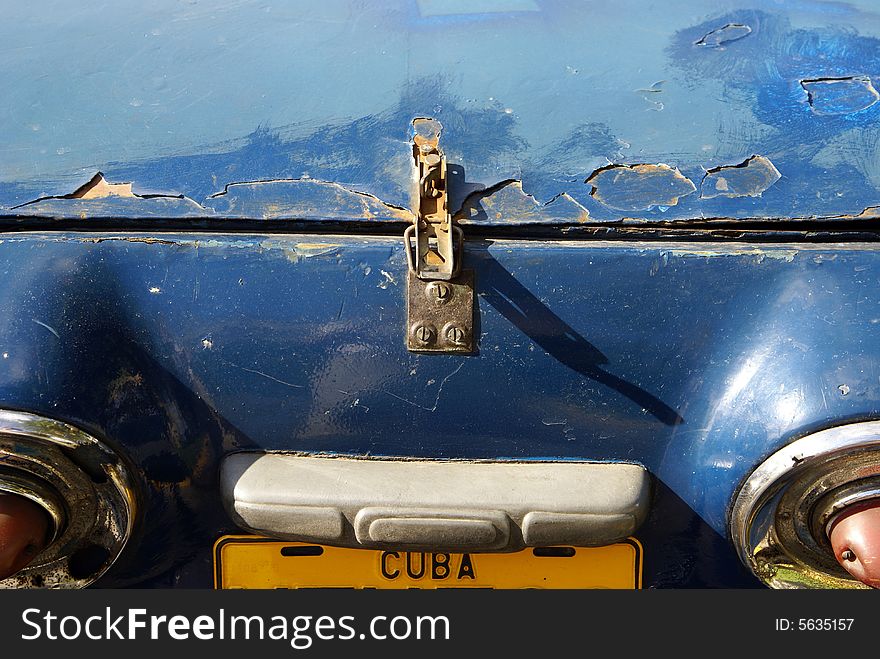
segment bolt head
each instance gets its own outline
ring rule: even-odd
[[[432,325],[420,324],[415,324],[412,329],[412,334],[416,341],[423,345],[428,345],[434,342],[436,335],[436,330]]]
[[[444,336],[449,342],[455,345],[463,345],[465,342],[466,333],[464,329],[455,325],[449,324],[444,329]]]
[[[439,305],[447,303],[452,298],[452,287],[448,284],[444,282],[433,281],[427,284],[425,291],[426,297],[430,300]]]

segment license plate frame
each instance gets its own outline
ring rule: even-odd
[[[641,589],[643,549],[638,539],[630,538],[614,544],[600,547],[561,547],[531,548],[509,553],[410,552],[403,550],[389,550],[333,547],[312,543],[291,542],[254,535],[228,535],[218,538],[213,550],[215,588],[257,589],[338,588],[430,589],[443,588],[521,589],[527,588],[570,589],[600,588],[613,589]]]

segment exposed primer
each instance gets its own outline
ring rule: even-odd
[[[585,222],[589,216],[589,211],[567,194],[562,192],[545,203],[541,203],[533,196],[524,191],[520,179],[507,179],[487,188],[473,192],[466,197],[460,210],[454,214],[455,219],[466,223],[470,222],[499,221],[512,224],[527,223],[570,222]]]
[[[781,178],[781,174],[769,159],[761,155],[752,155],[743,162],[732,165],[724,165],[709,169],[701,182],[700,191],[700,197],[704,199],[719,197],[758,197]]]
[[[850,216],[854,219],[880,219],[880,206],[869,206],[856,215]]]
[[[91,217],[112,215],[117,211],[132,204],[139,204],[138,209],[143,209],[145,214],[169,214],[169,209],[173,209],[173,215],[189,216],[194,215],[206,215],[207,209],[197,202],[180,194],[137,194],[133,192],[131,182],[112,183],[108,181],[100,170],[87,182],[68,194],[44,196],[15,206],[10,209],[35,214],[50,214],[68,216],[77,213],[82,220]]]
[[[97,172],[92,179],[69,195],[69,198],[87,199],[102,198],[111,196],[130,197],[137,197],[132,191],[132,185],[130,182],[124,183],[111,183],[106,180],[101,172]]]
[[[691,194],[697,190],[694,183],[676,168],[665,164],[613,164],[597,169],[586,179],[585,183],[592,185],[591,196],[601,203],[611,208],[628,211],[648,210],[657,207],[667,207],[677,205],[680,198]]]
[[[725,25],[709,32],[694,43],[697,46],[709,48],[720,48],[727,44],[741,39],[747,36],[753,31],[749,25],[740,23],[729,23]]]
[[[850,114],[864,110],[872,106],[880,99],[880,95],[874,87],[870,78],[864,74],[854,76],[813,78],[800,80],[800,84],[806,93],[808,102],[813,112],[819,115],[831,115]]]

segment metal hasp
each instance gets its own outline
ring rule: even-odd
[[[407,348],[415,352],[473,353],[474,278],[471,270],[462,270],[463,234],[461,228],[454,225],[447,206],[447,182],[445,157],[439,146],[441,123],[429,118],[413,119],[413,154],[418,196],[414,224],[405,231],[404,238],[409,267],[407,290]]]

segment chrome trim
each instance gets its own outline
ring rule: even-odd
[[[817,506],[815,524],[828,535],[839,517],[849,506],[871,500],[880,500],[880,484],[872,482],[867,484],[863,483],[857,483],[851,486],[842,488],[828,496]]]
[[[794,441],[771,455],[746,479],[735,498],[730,517],[731,538],[742,561],[766,585],[776,588],[867,588],[848,574],[835,560],[822,523],[817,522],[828,509],[840,510],[839,497],[851,492],[872,490],[880,480],[880,420],[843,425],[818,432]]]
[[[24,412],[0,410],[0,491],[14,492],[34,501],[46,509],[55,524],[52,540],[42,552],[22,571],[0,582],[0,588],[82,588],[92,583],[106,572],[123,550],[132,532],[136,511],[136,497],[132,478],[122,459],[99,439],[67,423]],[[78,551],[98,546],[108,555],[99,567],[83,573],[74,564]]]

